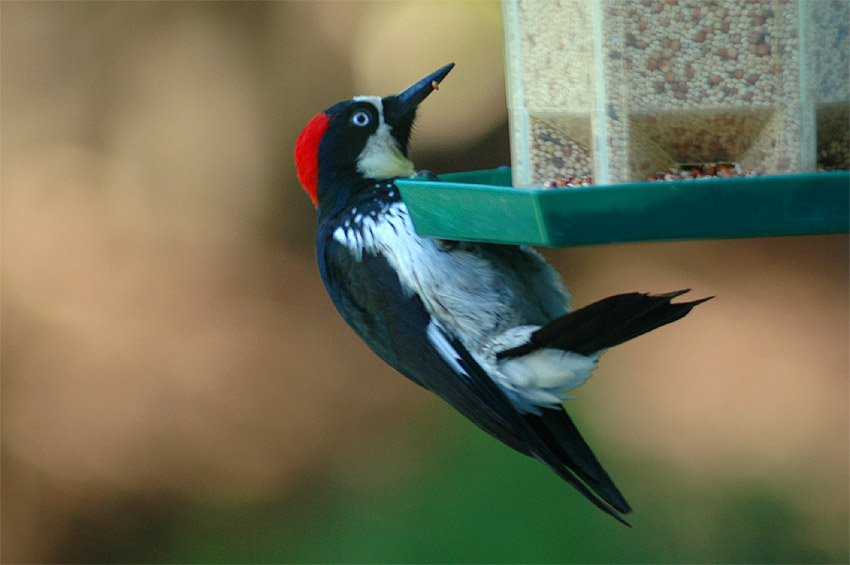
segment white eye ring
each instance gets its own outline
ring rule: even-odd
[[[351,123],[359,127],[363,127],[369,124],[371,120],[370,115],[365,111],[361,111],[355,112],[351,117]]]

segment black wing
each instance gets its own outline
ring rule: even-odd
[[[625,524],[621,514],[630,512],[630,508],[563,410],[544,410],[540,416],[520,413],[458,339],[438,327],[438,344],[428,334],[428,325],[436,324],[417,297],[404,292],[395,273],[383,257],[367,254],[356,262],[347,248],[331,240],[320,252],[319,262],[324,282],[342,316],[380,357],[404,375],[440,396],[462,414],[488,433],[521,453],[535,457],[545,463],[598,507]]]
[[[395,369],[413,381],[438,395],[487,432],[522,453],[529,454],[522,440],[499,409],[483,401],[481,392],[475,390],[474,384],[463,378],[447,359],[443,357],[428,338],[427,329],[431,319],[418,297],[403,291],[397,276],[384,257],[365,253],[362,259],[355,261],[347,247],[330,240],[320,253],[319,264],[323,279],[334,303],[342,316],[375,353]]]

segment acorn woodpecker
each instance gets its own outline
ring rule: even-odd
[[[630,506],[591,451],[562,405],[567,393],[587,380],[604,350],[682,317],[703,300],[672,303],[683,291],[657,295],[630,293],[613,296],[574,311],[569,310],[570,296],[557,273],[536,251],[520,246],[438,240],[417,236],[394,179],[417,174],[408,155],[408,145],[418,105],[437,87],[454,66],[452,62],[422,79],[399,94],[385,97],[359,96],[336,104],[315,116],[299,136],[294,152],[299,180],[318,210],[317,257],[322,280],[339,313],[376,354],[406,377],[435,393],[485,431],[521,453],[539,459],[601,509],[623,523]]]

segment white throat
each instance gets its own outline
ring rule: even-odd
[[[384,121],[382,101],[380,97],[361,96],[354,99],[356,100],[370,102],[377,108],[380,122],[376,130],[370,137],[357,159],[357,169],[365,178],[382,179],[411,176],[415,171],[413,162],[404,156],[398,143],[392,134],[392,128]]]

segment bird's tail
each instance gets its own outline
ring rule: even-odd
[[[710,298],[673,304],[673,299],[688,291],[684,290],[660,295],[633,293],[612,296],[555,319],[532,333],[528,342],[519,346],[496,353],[498,358],[521,357],[542,348],[552,348],[585,355],[594,354],[684,317],[692,308]],[[565,411],[561,407],[542,410],[540,414],[525,414],[523,418],[533,431],[532,438],[525,441],[536,457],[551,467],[560,476],[575,487],[598,507],[628,526],[623,516],[632,510],[592,452]]]
[[[533,332],[528,342],[519,346],[498,352],[496,357],[501,358],[522,356],[541,348],[553,348],[585,355],[590,355],[619,344],[683,317],[697,305],[713,297],[686,302],[672,303],[672,299],[687,293],[688,289],[657,295],[630,293],[611,296],[555,319]]]

